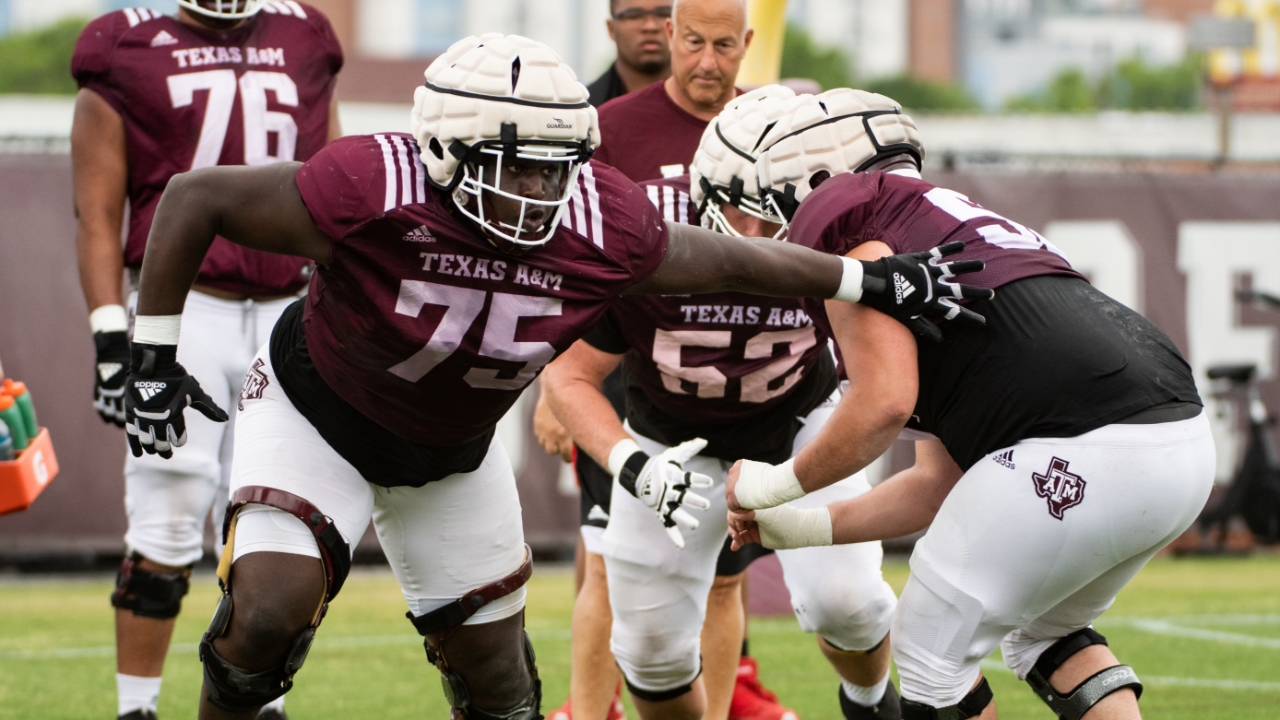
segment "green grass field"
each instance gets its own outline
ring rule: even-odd
[[[1123,660],[1133,665],[1148,686],[1141,705],[1148,719],[1280,719],[1280,557],[1265,556],[1246,559],[1156,560],[1136,578],[1097,625]],[[114,717],[115,700],[109,577],[32,579],[11,576],[0,581],[0,718],[105,720]],[[420,643],[404,616],[404,603],[389,571],[355,571],[321,629],[320,636],[287,701],[294,720],[341,718],[446,718],[437,672],[427,665]],[[835,676],[792,618],[756,618],[751,622],[751,641],[764,681],[806,720],[839,719]],[[567,693],[572,579],[568,569],[545,566],[535,573],[529,592],[529,623],[546,691],[545,711],[558,707]],[[217,590],[210,574],[195,578],[166,668],[160,711],[162,719],[194,718],[201,671],[194,649],[215,605]],[[1047,709],[997,661],[986,663],[1002,719],[1052,718]],[[900,590],[908,575],[905,562],[891,562],[885,569],[891,583]]]

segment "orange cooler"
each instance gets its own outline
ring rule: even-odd
[[[28,508],[57,474],[59,469],[47,428],[41,428],[38,435],[32,440],[26,449],[21,451],[13,461],[0,461],[0,514],[22,511]]]

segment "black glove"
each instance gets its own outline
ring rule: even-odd
[[[972,326],[986,325],[983,316],[957,304],[960,299],[992,299],[994,290],[951,282],[951,278],[963,274],[981,271],[986,265],[980,260],[941,262],[940,258],[962,252],[965,244],[957,240],[924,252],[888,256],[875,261],[862,261],[864,272],[863,287],[865,292],[859,302],[891,316],[909,327],[918,335],[939,342],[943,339],[940,329],[924,315],[933,314],[943,320],[956,320]]]
[[[155,345],[134,343],[131,350],[131,364],[125,386],[125,426],[131,450],[135,457],[141,457],[144,452],[170,459],[173,447],[181,447],[188,441],[183,409],[190,405],[214,422],[226,422],[229,416],[200,387],[198,382],[177,362],[175,345]]]
[[[125,415],[123,397],[126,377],[129,369],[130,358],[129,341],[125,331],[94,333],[93,337],[97,355],[96,359],[94,385],[94,407],[104,422],[113,423],[120,427],[125,426]]]

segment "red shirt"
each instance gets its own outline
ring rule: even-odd
[[[583,167],[562,223],[547,244],[519,253],[500,252],[486,234],[454,213],[451,198],[427,185],[417,143],[407,134],[346,137],[327,146],[297,171],[297,186],[318,228],[335,240],[331,260],[313,277],[303,320],[308,350],[320,376],[337,394],[366,416],[402,438],[428,446],[451,446],[472,440],[494,426],[544,366],[592,328],[620,293],[651,274],[664,260],[668,239],[667,227],[642,191],[611,167],[592,163]]]
[[[72,73],[80,87],[96,92],[121,116],[125,128],[130,212],[124,264],[140,268],[155,209],[170,178],[177,173],[214,165],[255,165],[311,158],[328,140],[330,101],[344,55],[327,19],[313,7],[290,1],[272,3],[242,26],[223,32],[188,25],[148,9],[128,9],[109,13],[91,22],[80,35],[72,60]],[[280,295],[296,292],[305,285],[306,260],[245,249],[220,237],[215,239],[201,267],[198,283],[245,295]]]
[[[680,165],[668,173],[668,177],[686,173],[699,144],[702,134],[709,123],[690,114],[676,105],[666,92],[665,82],[658,82],[610,101],[599,109],[601,143],[593,158],[614,167],[636,183],[663,178],[662,166]]]

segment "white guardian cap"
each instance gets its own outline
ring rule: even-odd
[[[547,45],[519,36],[490,33],[457,41],[425,70],[425,85],[416,89],[410,127],[420,146],[430,183],[437,188],[451,193],[458,210],[495,236],[521,246],[543,245],[556,231],[580,169],[600,142],[596,111],[588,102],[588,93],[570,68]],[[502,167],[515,160],[565,164],[559,196],[546,201],[527,198],[500,190]],[[487,192],[521,203],[519,220],[510,223],[487,217],[482,195]],[[549,211],[540,229],[531,233],[524,228],[525,213],[535,206]]]
[[[885,96],[860,90],[841,88],[797,100],[763,139],[756,168],[765,211],[773,216],[773,220],[788,223],[801,201],[827,177],[841,173],[866,171],[881,161],[899,155],[907,155],[920,167],[925,154],[917,126],[902,110],[899,104]]]
[[[798,98],[791,89],[780,85],[766,85],[733,99],[704,131],[690,168],[691,198],[696,205],[705,225],[720,232],[734,236],[742,236],[725,218],[720,206],[727,203],[750,215],[765,221],[774,221],[764,214],[755,167],[761,141]]]

